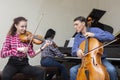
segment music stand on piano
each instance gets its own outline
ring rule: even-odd
[[[69,42],[69,40],[66,40],[64,44],[64,47],[67,47]]]

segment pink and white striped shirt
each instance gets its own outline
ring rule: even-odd
[[[26,41],[25,43],[20,41],[19,36],[20,35],[16,34],[13,36],[6,36],[6,39],[4,43],[1,51],[0,50],[0,55],[3,59],[4,58],[11,56],[23,57],[27,56],[27,54],[17,51],[17,48],[22,47],[27,47],[28,45],[28,44]],[[33,49],[33,45],[31,44],[28,49],[28,54],[31,58],[34,54],[35,56],[35,53]]]

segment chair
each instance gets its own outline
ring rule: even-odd
[[[56,67],[43,67],[39,65],[34,66],[44,70],[45,72],[45,77],[44,75],[45,79],[46,80],[48,74],[53,73],[53,71],[56,75],[56,80],[61,80],[60,74],[60,70]]]

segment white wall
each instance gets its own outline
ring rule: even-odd
[[[98,8],[101,9],[106,10],[107,11],[100,21],[103,23],[107,24],[113,27],[114,29],[114,34],[118,32],[119,30],[120,32],[120,12],[119,7],[120,9],[120,3],[119,5],[120,1],[120,0],[99,0]]]
[[[87,16],[93,8],[97,6],[98,4],[99,3],[95,0],[0,0],[0,36],[0,50],[2,47],[2,45],[4,41],[6,35],[12,23],[12,21],[15,17],[22,16],[23,16],[28,19],[28,30],[32,32],[34,32],[35,28],[38,23],[42,13],[43,14],[44,14],[42,21],[38,29],[36,34],[39,34],[44,35],[47,29],[52,28],[57,32],[55,39],[55,41],[58,45],[59,46],[63,46],[66,39],[69,39],[74,34],[73,21],[74,18],[80,15],[85,16]],[[30,64],[35,65],[39,64],[40,56],[36,56],[36,57],[30,60]],[[6,59],[1,59],[0,57],[0,69],[1,71],[7,62],[8,58]],[[35,46],[35,50],[36,49],[40,46]]]

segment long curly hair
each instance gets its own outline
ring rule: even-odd
[[[16,23],[16,25],[19,24],[20,21],[27,21],[27,19],[23,17],[18,17],[14,19],[13,22],[13,23],[8,33],[8,35],[10,35],[14,36],[15,35],[17,30],[15,26]]]

